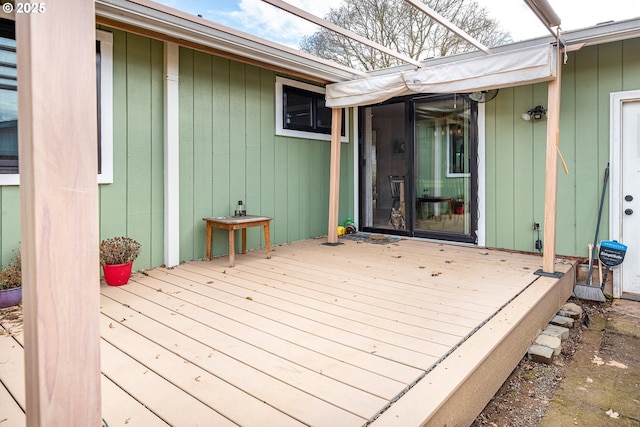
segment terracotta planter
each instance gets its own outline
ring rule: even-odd
[[[120,286],[128,283],[131,273],[133,262],[125,264],[121,264],[107,265],[103,266],[103,271],[105,280],[109,286]]]
[[[0,290],[0,309],[9,307],[17,305],[21,302],[22,298],[22,287],[14,288],[4,290]]]

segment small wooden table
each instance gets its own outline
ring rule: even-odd
[[[422,210],[421,208],[423,203],[434,204],[447,203],[448,210],[447,213],[450,219],[451,219],[453,211],[453,198],[447,197],[430,197],[426,196],[424,197],[418,197],[416,200],[417,208],[420,213],[422,218]]]
[[[229,230],[229,266],[233,267],[235,263],[235,237],[234,239],[235,230],[242,229],[242,254],[246,254],[246,228],[263,225],[266,251],[266,257],[270,259],[270,237],[269,224],[272,218],[262,216],[250,215],[245,216],[231,216],[203,218],[206,223],[206,259],[211,261],[212,232],[214,227]]]

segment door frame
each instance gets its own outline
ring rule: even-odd
[[[481,247],[486,247],[486,111],[484,103],[477,103],[477,123],[476,123],[478,135],[477,148],[477,202],[476,211],[477,229],[475,230],[476,238],[476,242],[470,245]],[[362,196],[362,192],[365,191],[365,185],[362,181],[361,169],[363,168],[362,159],[363,154],[360,149],[363,143],[364,132],[360,132],[360,125],[367,123],[366,118],[359,116],[364,113],[366,106],[361,106],[353,109],[354,131],[354,139],[355,143],[353,148],[354,160],[354,170],[353,174],[354,182],[354,196],[353,200],[354,208],[354,217],[357,222],[358,230],[362,230],[364,222],[360,223]],[[411,128],[411,140],[413,140],[414,125],[413,120],[409,120],[409,128]],[[406,97],[411,100],[416,96]],[[407,112],[408,116],[413,112]],[[413,156],[410,161],[413,162]],[[390,232],[386,230],[383,232]]]
[[[622,202],[623,198],[622,177],[622,110],[625,103],[640,101],[640,90],[629,90],[631,91],[612,92],[610,95],[610,163],[611,167],[610,180],[609,204],[610,214],[610,238],[613,240],[622,240],[622,225],[623,215]],[[624,266],[624,263],[618,267],[618,274],[613,274],[613,298],[621,298],[623,292],[621,279]]]

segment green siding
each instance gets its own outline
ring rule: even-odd
[[[180,254],[182,261],[204,257],[205,235],[202,217],[232,214],[237,200],[243,199],[249,212],[272,216],[272,243],[278,244],[327,234],[330,144],[326,142],[275,136],[275,72],[184,48],[180,48],[180,97]],[[163,98],[163,43],[114,29],[114,183],[100,186],[100,237],[127,235],[140,241],[144,248],[134,268],[147,268],[163,263],[164,223]],[[640,88],[640,39],[587,47],[569,54],[569,60],[563,67],[560,136],[560,147],[571,173],[566,176],[559,164],[558,182],[557,250],[558,254],[585,256],[594,233],[603,173],[609,158],[609,93]],[[486,104],[486,245],[533,252],[536,234],[532,229],[533,222],[543,223],[545,168],[546,122],[523,122],[519,114],[536,105],[547,106],[547,84],[502,89],[496,99]],[[2,264],[7,262],[20,240],[19,188],[15,186],[0,187],[0,251]],[[353,192],[357,185],[353,176],[353,145],[342,143],[341,164],[340,222],[353,214]],[[214,255],[227,254],[226,232],[214,232]],[[265,244],[259,229],[248,232],[248,244],[251,249]],[[607,238],[609,215],[606,204],[599,238]]]
[[[599,205],[604,170],[609,160],[609,127],[610,117],[609,96],[611,92],[640,88],[640,40],[633,40],[588,47],[571,53],[562,71],[561,100],[560,148],[569,169],[569,175],[565,174],[559,161],[556,249],[559,255],[587,256],[587,244],[593,241]],[[529,251],[535,251],[534,243],[537,236],[532,227],[533,222],[540,222],[543,227],[546,141],[546,120],[525,122],[520,117],[521,113],[536,105],[547,106],[547,83],[502,90],[495,100],[486,104],[487,226],[487,246]],[[599,238],[608,237],[609,212],[605,203]]]
[[[249,214],[260,214],[274,217],[271,228],[271,240],[274,245],[327,234],[330,142],[275,136],[275,73],[261,68],[182,48],[180,52],[180,211],[181,260],[200,259],[205,255],[205,226],[202,217],[233,214],[238,200],[243,200]],[[341,217],[353,216],[353,158],[351,144],[342,144]],[[227,231],[214,230],[213,255],[227,254]],[[256,248],[265,245],[262,231],[255,228],[247,230],[247,247]],[[238,232],[236,245],[241,244]]]
[[[4,186],[0,188],[0,210],[1,214],[0,229],[0,248],[2,256],[0,260],[3,266],[10,261],[14,254],[14,250],[18,249],[20,240],[20,198],[19,187],[15,186]]]
[[[114,39],[114,112],[114,183],[100,186],[100,238],[124,235],[134,238],[142,244],[142,250],[133,268],[138,269],[160,265],[163,261],[164,229],[164,204],[163,119],[163,43],[151,39],[118,31],[113,31]]]

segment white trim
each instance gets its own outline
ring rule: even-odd
[[[20,185],[20,178],[19,174],[0,174],[0,186],[11,186]]]
[[[276,103],[275,122],[276,135],[281,136],[327,141],[331,142],[331,135],[319,133],[294,130],[283,128],[283,113],[284,109],[283,100],[283,85],[297,88],[316,93],[325,94],[325,88],[282,77],[276,75],[275,90],[275,101]],[[349,125],[348,110],[345,108],[345,119],[344,121],[345,135],[341,137],[341,142],[349,143]]]
[[[97,178],[99,184],[106,184],[113,183],[113,37],[112,33],[96,30],[96,40],[100,42],[101,62],[100,112],[101,154],[101,172]]]
[[[165,75],[164,88],[164,156],[165,185],[164,204],[165,215],[164,222],[164,262],[167,267],[172,267],[180,263],[180,253],[179,192],[179,48],[178,44],[166,42],[164,46],[164,71]]]
[[[452,155],[451,151],[452,135],[450,131],[448,123],[445,131],[447,136],[446,143],[446,178],[467,178],[471,176],[470,172],[455,173],[451,172],[451,155]],[[467,148],[468,150],[468,143]]]
[[[610,171],[609,179],[610,183],[609,200],[610,217],[609,234],[612,240],[622,241],[622,202],[623,198],[622,189],[622,106],[626,102],[640,101],[640,90],[631,90],[633,91],[615,92],[610,94]],[[617,274],[613,274],[613,294],[614,298],[620,298],[622,295],[622,285],[621,280],[624,264],[618,267]]]
[[[485,105],[481,102],[478,106],[478,116],[477,120],[478,132],[478,145],[477,150],[478,164],[478,168],[477,172],[478,176],[478,205],[477,209],[478,221],[478,228],[476,232],[477,238],[477,245],[482,247],[486,246],[486,134],[486,118]]]
[[[100,119],[101,145],[102,173],[97,175],[97,183],[102,184],[113,183],[113,37],[111,33],[99,30],[96,30],[96,40],[100,41],[101,59],[101,115]],[[0,174],[0,186],[13,186],[20,185],[20,174]]]

